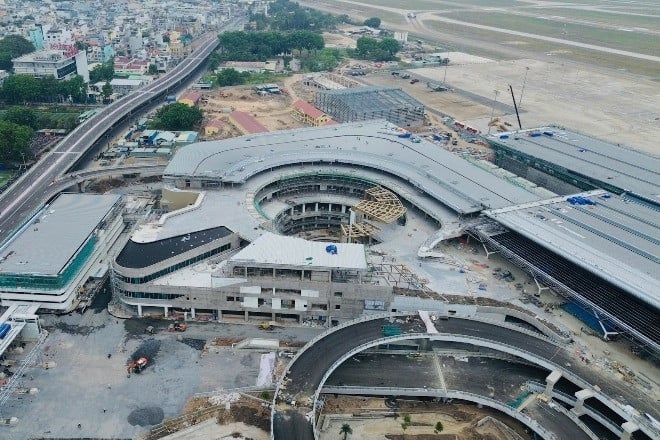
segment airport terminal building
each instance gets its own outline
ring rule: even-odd
[[[66,312],[76,307],[78,301],[84,294],[84,284],[90,277],[101,278],[106,275],[109,264],[108,257],[109,250],[124,229],[122,214],[123,206],[122,197],[118,195],[65,194],[59,196],[26,223],[0,250],[0,300],[3,307],[15,304],[36,304],[43,310]]]

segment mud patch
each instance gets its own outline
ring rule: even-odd
[[[165,331],[169,322],[161,320],[144,318],[131,318],[124,320],[124,328],[127,335],[133,337],[141,335],[144,335],[148,326],[154,327],[155,331]]]
[[[163,409],[159,407],[154,406],[150,407],[139,408],[133,411],[128,415],[127,419],[128,423],[134,426],[149,426],[158,424],[162,422],[164,418],[164,413]]]
[[[148,339],[142,343],[134,353],[130,357],[129,361],[135,361],[142,357],[147,358],[149,362],[146,367],[147,368],[153,364],[154,360],[158,353],[162,342],[154,339]]]
[[[105,325],[95,327],[91,326],[81,326],[73,324],[67,324],[63,322],[59,322],[54,325],[54,327],[64,333],[69,334],[87,336],[95,331],[105,327]]]
[[[109,281],[108,279],[99,290],[95,296],[89,308],[96,314],[100,313],[106,309],[112,297],[112,294]]]
[[[201,351],[203,350],[206,344],[206,340],[202,339],[188,338],[183,338],[179,341],[189,346],[194,349]]]

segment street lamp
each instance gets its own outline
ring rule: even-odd
[[[528,73],[530,69],[529,67],[526,67],[526,69],[522,87],[521,93],[518,104],[519,109],[521,108],[521,104],[525,88],[527,77]]]
[[[499,94],[499,92],[498,90],[494,90],[495,96],[495,100],[493,101],[492,108],[491,112],[490,119],[488,122],[488,134],[490,134],[492,127],[491,123],[492,123],[494,115],[495,107],[495,106],[497,102],[497,98]]]
[[[449,59],[447,56],[446,60],[444,72],[443,83],[443,85],[446,85],[447,67],[448,68]]]

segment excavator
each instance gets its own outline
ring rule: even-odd
[[[174,323],[169,325],[168,328],[168,332],[185,332],[188,326],[184,323],[180,323],[182,322],[175,321]]]
[[[140,357],[135,361],[131,361],[128,366],[127,368],[127,372],[130,377],[131,372],[132,373],[140,373],[147,365],[149,361],[148,358],[144,357]]]

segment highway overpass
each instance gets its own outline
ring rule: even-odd
[[[51,152],[40,160],[7,190],[0,195],[0,244],[4,243],[8,237],[39,209],[52,195],[49,185],[76,165],[99,140],[126,118],[135,115],[140,109],[161,99],[166,94],[174,90],[182,84],[202,66],[218,44],[217,34],[213,33],[196,42],[196,47],[193,52],[170,71],[142,89],[124,97],[102,109],[95,115],[81,124],[56,145]],[[227,25],[228,29],[237,26],[241,21],[235,21]]]

